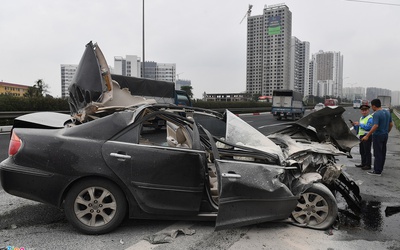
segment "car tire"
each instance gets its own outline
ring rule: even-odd
[[[324,185],[320,183],[315,183],[302,194],[295,209],[292,213],[292,219],[299,225],[314,229],[319,229],[321,230],[329,228],[335,221],[337,217],[338,211],[336,200],[331,191]]]
[[[108,180],[100,179],[89,179],[76,183],[68,192],[65,199],[64,209],[66,217],[71,224],[78,230],[86,234],[102,234],[110,232],[120,225],[125,217],[127,209],[127,203],[124,195],[118,186]]]

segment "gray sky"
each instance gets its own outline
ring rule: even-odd
[[[145,0],[145,60],[163,63],[176,63],[178,78],[191,80],[195,98],[201,98],[202,93],[244,92],[246,87],[246,47],[247,21],[240,22],[246,13],[249,4],[253,4],[252,15],[261,15],[265,4],[274,4],[285,3],[292,12],[292,35],[310,43],[311,54],[320,50],[341,52],[344,57],[344,87],[376,87],[399,90],[400,52],[400,0],[370,0],[376,2],[396,4],[392,5],[375,4],[342,0],[290,0],[282,1],[240,0]],[[49,86],[50,95],[61,97],[60,64],[78,64],[84,51],[85,45],[90,41],[97,42],[106,57],[108,64],[114,66],[114,56],[138,55],[142,58],[142,0],[87,1],[79,0],[15,0],[2,2],[0,10],[0,80],[7,82],[32,86],[36,80],[41,79]]]

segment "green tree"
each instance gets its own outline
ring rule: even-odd
[[[181,86],[181,90],[185,91],[190,98],[193,98],[193,95],[192,88],[193,90],[192,86]]]
[[[27,92],[23,95],[26,97],[44,97],[48,92],[48,85],[44,83],[45,82],[41,79],[38,79],[33,87],[29,87]]]

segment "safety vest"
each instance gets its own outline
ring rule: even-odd
[[[364,125],[366,125],[369,119],[373,117],[372,116],[371,114],[368,115],[364,117],[361,117],[359,121],[360,127],[359,125],[358,134],[360,136],[364,135],[370,131],[367,131],[361,128],[361,124]]]

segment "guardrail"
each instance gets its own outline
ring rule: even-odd
[[[400,119],[400,113],[397,109],[393,109],[393,113]]]

